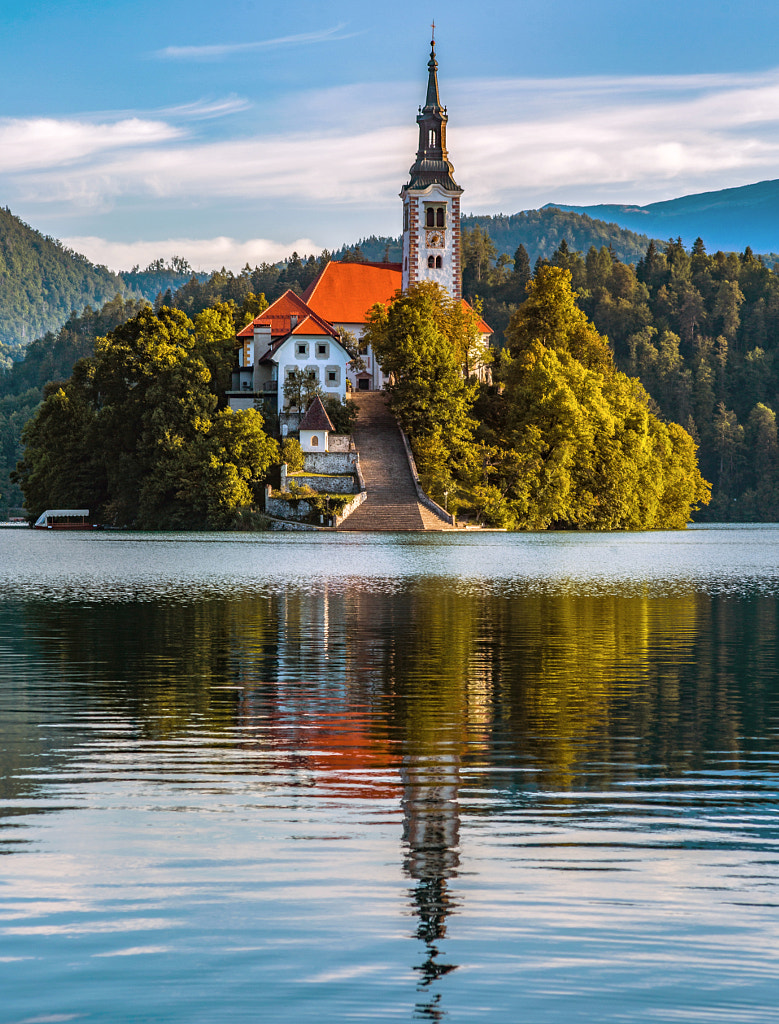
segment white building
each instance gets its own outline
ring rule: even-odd
[[[351,357],[341,344],[337,330],[319,316],[295,293],[289,290],[237,334],[238,343],[237,365],[233,371],[232,387],[227,396],[230,407],[234,409],[258,408],[281,413],[285,405],[283,382],[295,370],[312,372],[325,395],[344,399],[346,391],[347,368]]]

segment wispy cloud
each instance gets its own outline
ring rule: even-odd
[[[17,172],[44,167],[58,167],[91,158],[110,150],[126,150],[136,147],[152,147],[179,137],[181,132],[166,122],[147,120],[134,117],[110,123],[92,123],[80,120],[59,120],[52,118],[0,119],[0,173]]]
[[[211,44],[196,46],[169,46],[154,52],[153,56],[161,59],[184,60],[216,60],[226,57],[269,49],[345,40],[353,37],[357,33],[344,33],[345,22],[332,27],[315,32],[305,33],[249,42]]]
[[[369,130],[354,131],[354,96],[364,94],[364,85],[296,97],[297,117],[288,117],[292,100],[267,112],[263,135],[211,138],[184,132],[187,117],[207,116],[243,102],[238,97],[174,108],[150,118],[99,126],[70,122],[0,122],[0,187],[16,203],[70,213],[110,210],[113,205],[180,210],[210,210],[210,223],[222,224],[220,211],[247,208],[267,210],[267,222],[284,225],[283,234],[311,234],[311,222],[337,224],[338,211],[363,216],[367,231],[388,229],[398,205],[397,194],[416,149],[415,107],[406,110],[405,86],[371,89],[378,96]],[[779,176],[779,70],[759,74],[606,79],[564,79],[542,83],[525,80],[448,83],[450,150],[469,210],[512,212],[550,202],[645,202]],[[322,238],[332,245],[333,227]],[[236,233],[237,214],[227,230]],[[292,134],[287,126],[293,121],[300,129]]]
[[[159,109],[156,113],[163,117],[169,117],[173,119],[202,120],[212,119],[227,116],[247,110],[252,105],[247,98],[231,94],[221,99],[209,100],[202,99],[186,104]]]
[[[224,267],[237,272],[248,263],[253,266],[265,262],[276,262],[296,251],[302,255],[318,255],[323,249],[309,238],[300,238],[284,243],[262,238],[256,238],[242,241],[226,236],[202,239],[186,238],[171,238],[155,241],[142,240],[130,243],[112,241],[94,236],[75,236],[62,239],[63,243],[75,251],[87,256],[92,262],[103,265],[116,272],[125,271],[136,265],[144,267],[157,258],[170,259],[175,256],[185,257],[195,269],[208,271]]]

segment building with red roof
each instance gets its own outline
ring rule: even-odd
[[[361,343],[370,309],[377,304],[387,305],[399,294],[418,282],[431,281],[439,284],[470,313],[471,307],[461,297],[460,197],[463,191],[456,182],[446,146],[447,113],[439,98],[435,44],[431,43],[426,101],[418,114],[419,150],[400,194],[403,202],[403,263],[329,262],[301,297],[289,290],[237,334],[238,360],[228,401],[233,408],[250,408],[259,402],[281,414],[284,407],[283,382],[290,374],[302,372],[316,379],[325,394],[344,397],[347,383],[359,390],[381,389],[387,381],[370,347]],[[484,377],[488,372],[483,356],[493,330],[480,316],[475,327],[480,338],[468,370]],[[352,334],[363,365],[352,366],[353,357],[340,339],[343,330]]]
[[[352,358],[342,344],[336,329],[314,311],[294,292],[287,290],[283,295],[237,333],[237,366],[233,369],[231,389],[227,396],[230,407],[234,409],[253,408],[260,404],[266,412],[282,413],[285,405],[283,382],[293,374],[306,374],[318,384],[325,395],[332,395],[341,399],[345,396],[347,367]]]

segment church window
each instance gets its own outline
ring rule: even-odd
[[[426,227],[435,227],[435,209],[432,207],[428,207],[426,211]]]
[[[310,443],[312,447],[318,447],[319,445],[319,440],[318,436],[314,434],[310,439]]]
[[[407,204],[404,207],[404,221],[403,225],[404,227],[404,231],[407,231],[409,227],[409,208]]]
[[[428,257],[428,268],[434,268],[435,266],[435,259],[432,255]]]
[[[442,267],[442,257],[438,255],[435,259],[435,265],[438,270]]]
[[[436,227],[444,227],[444,207],[438,207],[436,213]]]
[[[436,147],[436,133],[434,129],[429,129],[429,139],[428,143],[430,147]]]

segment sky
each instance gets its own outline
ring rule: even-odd
[[[417,142],[416,111],[424,99],[431,22],[435,20],[441,96],[449,111],[448,143],[466,213],[508,213],[552,203],[645,203],[779,177],[779,4],[753,0],[654,0],[560,0],[547,4],[499,0],[368,4],[363,0],[273,0],[0,0],[0,203],[29,224],[116,271],[178,254],[203,270],[281,259],[292,251],[317,254],[371,234],[398,235],[401,229],[400,189],[414,160]]]

